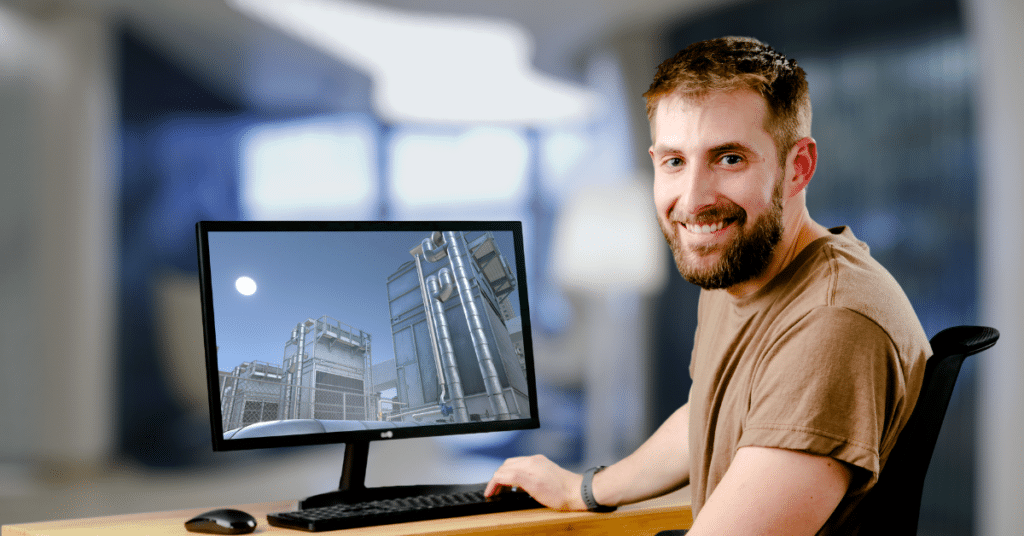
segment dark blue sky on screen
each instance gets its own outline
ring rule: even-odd
[[[291,333],[298,323],[310,318],[317,319],[325,315],[351,327],[371,334],[373,363],[377,363],[394,358],[386,281],[403,263],[413,259],[409,252],[427,236],[428,232],[357,232],[353,231],[295,232],[232,232],[209,232],[210,267],[219,370],[230,370],[242,362],[259,361],[280,365]],[[496,244],[515,272],[512,232],[494,231]],[[252,277],[258,288],[248,297],[235,290],[235,281],[242,276]],[[467,237],[472,241],[480,232],[470,232]]]

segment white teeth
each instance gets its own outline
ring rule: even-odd
[[[720,221],[713,224],[708,225],[708,224],[697,226],[699,225],[686,225],[687,229],[694,233],[701,234],[708,234],[722,229],[725,225],[725,221]]]

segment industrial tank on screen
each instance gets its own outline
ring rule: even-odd
[[[387,280],[395,359],[375,366],[376,390],[394,389],[395,397],[384,418],[404,422],[467,422],[527,418],[529,410],[520,318],[510,301],[516,290],[516,277],[490,231],[472,237],[460,232],[433,233],[411,249],[413,259],[399,267]]]

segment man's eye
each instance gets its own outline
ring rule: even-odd
[[[676,167],[681,166],[683,162],[681,158],[675,157],[674,157],[667,160],[666,161],[666,165],[670,167]]]
[[[743,158],[739,155],[733,154],[729,154],[721,157],[721,162],[727,165],[736,165],[742,162]]]

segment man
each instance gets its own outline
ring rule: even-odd
[[[846,534],[857,531],[857,505],[874,484],[917,399],[930,346],[903,291],[847,227],[828,230],[810,219],[804,197],[817,163],[816,143],[810,136],[811,108],[804,72],[799,66],[754,38],[723,38],[691,45],[661,65],[646,97],[653,142],[649,151],[654,167],[654,197],[658,218],[682,276],[702,287],[690,371],[693,381],[688,403],[674,413],[635,453],[607,468],[574,474],[539,456],[507,460],[495,473],[487,489],[489,495],[514,486],[524,490],[549,507],[566,510],[600,510],[653,497],[690,483],[695,521],[689,536],[712,534]]]

